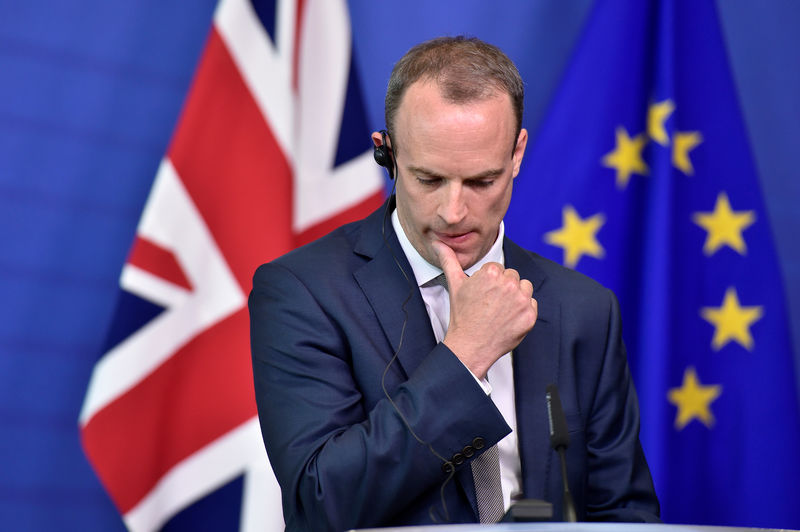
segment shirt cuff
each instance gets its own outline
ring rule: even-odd
[[[465,368],[475,380],[481,387],[487,396],[490,396],[492,391],[492,387],[487,378],[480,379],[462,362]]]

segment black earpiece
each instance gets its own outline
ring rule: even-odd
[[[391,149],[387,144],[386,139],[388,134],[386,130],[380,130],[382,141],[381,145],[375,146],[373,154],[377,164],[387,169],[390,179],[394,179],[394,169],[395,167]]]

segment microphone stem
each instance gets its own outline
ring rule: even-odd
[[[563,446],[558,448],[558,452],[561,465],[561,474],[563,481],[563,520],[566,522],[577,522],[577,517],[574,502],[569,489],[566,462],[565,449]]]

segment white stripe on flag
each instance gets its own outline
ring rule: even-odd
[[[258,468],[267,480],[258,483],[246,482],[248,490],[256,489],[246,497],[261,498],[261,512],[278,513],[282,523],[279,506],[275,508],[268,503],[276,500],[274,494],[280,492],[269,465],[262,441],[258,419],[254,417],[193,454],[170,470],[138,505],[124,515],[125,524],[134,532],[147,532],[159,529],[173,516],[190,504],[231,481],[241,474],[249,473],[251,469]],[[267,523],[271,520],[268,514],[264,519]]]
[[[295,17],[296,5],[294,1],[280,1],[276,20],[276,48],[261,24],[250,3],[246,0],[222,0],[215,11],[215,25],[266,121],[290,164],[293,159],[293,118],[295,99],[292,89],[292,78]]]
[[[173,283],[131,264],[124,264],[120,280],[120,286],[125,290],[135,294],[155,304],[165,308],[173,308],[183,305],[191,297],[192,293],[182,286],[178,286]]]
[[[347,5],[343,0],[308,0],[301,33],[299,69],[299,105],[300,111],[295,171],[294,219],[293,224],[297,233],[354,205],[380,190],[383,183],[380,170],[372,158],[368,131],[364,132],[364,151],[362,155],[346,164],[334,169],[344,110],[351,56],[351,41],[349,15]]]

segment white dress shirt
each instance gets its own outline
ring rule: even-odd
[[[508,352],[491,366],[484,382],[473,376],[491,398],[511,429],[511,433],[498,442],[498,446],[504,507],[507,511],[511,503],[521,496],[521,471],[516,424],[515,401],[513,378],[512,353]],[[441,269],[428,263],[419,253],[409,241],[399,221],[396,209],[392,214],[392,223],[402,248],[410,264],[427,310],[436,340],[440,343],[444,338],[449,324],[450,308],[449,294],[443,286],[435,283],[427,284],[444,272]],[[504,265],[504,256],[502,246],[505,225],[501,222],[496,240],[486,255],[464,272],[468,275],[472,275],[488,262],[495,262]]]

